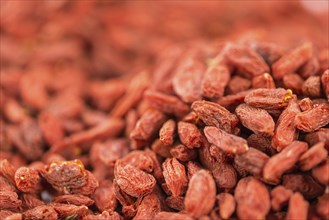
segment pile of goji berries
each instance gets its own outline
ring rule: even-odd
[[[204,27],[190,25],[203,24],[218,18],[211,5],[201,7],[210,10],[208,18],[192,7],[179,14],[174,8],[179,5],[163,3],[169,11],[169,21],[164,22],[165,31],[155,27],[154,20],[161,23],[162,16],[146,13],[145,6],[138,7],[132,3],[112,3],[103,8],[101,3],[59,1],[55,3],[28,4],[26,8],[6,2],[2,4],[13,15],[0,23],[2,29],[1,45],[7,47],[0,51],[3,58],[0,87],[0,145],[0,219],[137,219],[197,219],[204,220],[227,219],[329,219],[329,45],[310,24],[305,24],[312,34],[298,42],[291,41],[293,33],[289,33],[281,43],[274,40],[278,34],[271,37],[258,29],[244,32],[234,19],[227,15],[226,20],[236,24],[232,34],[223,34],[224,21],[215,32],[212,25]],[[265,8],[258,16],[270,19],[275,27],[275,16],[294,6],[288,2],[284,11],[280,6],[273,7],[274,12],[267,17]],[[170,24],[176,16],[182,16],[181,29]],[[76,26],[80,17],[86,13],[90,16],[82,22],[87,27]],[[137,15],[135,19],[120,17],[122,12]],[[187,39],[192,36],[193,41],[177,43],[177,39]],[[310,16],[297,10],[292,18],[300,13],[304,19]],[[208,39],[201,38],[203,30],[208,34]],[[251,18],[244,23],[259,24]],[[145,45],[139,44],[142,39],[150,39]],[[162,14],[161,6],[151,5]],[[21,29],[10,25],[24,23]],[[33,7],[38,13],[31,17]],[[189,21],[191,13],[196,16]],[[139,33],[143,29],[147,35]]]

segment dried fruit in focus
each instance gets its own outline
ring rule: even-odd
[[[316,106],[312,109],[308,111],[302,112],[297,114],[294,121],[296,125],[297,128],[301,130],[306,132],[310,132],[315,131],[329,123],[329,104],[325,103]]]
[[[161,207],[160,200],[157,196],[157,194],[153,192],[153,193],[150,194],[145,196],[139,205],[137,209],[137,212],[135,216],[134,215],[134,220],[150,220],[154,219],[155,215],[159,212],[161,211]]]
[[[246,104],[242,104],[237,107],[235,111],[241,122],[245,127],[251,130],[255,133],[258,134],[262,134],[266,136],[271,136],[273,135],[274,127],[275,125],[273,120],[269,113],[265,110],[249,106]]]
[[[204,101],[197,101],[192,104],[191,108],[206,125],[210,126],[214,126],[223,130],[229,133],[235,133],[236,131],[236,127],[238,123],[238,119],[235,115],[231,113],[226,109],[220,105],[212,102]]]
[[[157,110],[153,109],[148,109],[137,122],[136,126],[132,132],[130,133],[130,137],[131,139],[140,141],[143,143],[149,141],[149,139],[157,133],[164,122],[166,118],[164,114],[161,112]],[[137,146],[140,147],[142,146]]]
[[[297,101],[293,99],[289,103],[288,107],[283,111],[279,118],[277,122],[276,127],[272,141],[272,146],[278,151],[280,151],[290,144],[296,139],[298,134],[295,125],[294,121],[296,116],[300,111]]]
[[[178,134],[181,142],[187,147],[191,149],[195,148],[199,148],[201,145],[201,134],[199,130],[196,125],[189,123],[180,121],[179,123],[178,121]]]
[[[187,187],[188,182],[186,173],[184,165],[178,162],[178,160],[174,158],[167,158],[162,165],[163,167],[163,174],[166,183],[173,196],[174,198],[183,194]]]
[[[155,178],[151,175],[144,172],[128,164],[128,165],[122,167],[119,165],[115,165],[117,166],[115,174],[115,178],[117,183],[122,190],[128,194],[134,197],[140,197],[144,195],[148,194],[153,191],[154,185],[155,187],[156,182]]]
[[[174,120],[170,119],[171,120],[166,121],[161,128],[159,132],[159,138],[163,145],[168,146],[172,145],[174,141],[176,126],[176,122]]]
[[[267,162],[264,167],[263,172],[263,177],[266,182],[272,184],[278,184],[280,180],[282,174],[294,166],[295,164],[299,159],[302,154],[307,151],[308,147],[307,143],[298,141],[294,141],[279,153],[271,157]]]
[[[276,88],[278,89],[256,89],[249,92],[245,97],[244,101],[249,105],[257,108],[261,108],[267,110],[273,110],[285,108],[288,104],[289,100],[293,98],[292,92],[291,90],[287,90],[280,88]]]
[[[248,145],[246,140],[240,137],[227,133],[224,131],[215,127],[212,127],[208,126],[204,128],[204,132],[206,137],[209,142],[210,143],[215,145],[225,152],[229,154],[233,154],[233,155],[245,153],[248,149]]]
[[[42,188],[41,183],[41,178],[38,171],[32,168],[25,167],[21,167],[17,169],[15,173],[15,182],[18,189],[23,192],[30,193],[36,193],[40,192]]]
[[[58,191],[62,193],[68,194],[75,193],[80,193],[85,194],[83,191],[83,187],[87,186],[89,179],[90,181],[89,175],[93,175],[85,171],[82,161],[77,160],[72,161],[64,161],[54,162],[49,165],[43,172],[42,170],[42,175],[47,181],[49,183]],[[92,186],[89,192],[86,191],[87,195],[93,193],[97,186],[97,184]]]

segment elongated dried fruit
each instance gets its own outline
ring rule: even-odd
[[[228,193],[220,193],[217,197],[219,209],[220,216],[224,219],[229,219],[234,212],[235,211],[236,203],[234,198],[233,195],[232,195]]]
[[[144,93],[144,97],[151,105],[153,107],[163,112],[168,114],[172,114],[178,117],[182,117],[183,116],[189,112],[189,107],[177,97],[158,92],[148,90]]]
[[[216,187],[215,182],[213,178],[209,172],[205,170],[200,170],[192,176],[191,180],[190,180],[186,194],[184,203],[186,212],[197,218],[207,214],[210,212],[214,205],[216,197]],[[207,195],[207,200],[204,200],[204,195]]]
[[[197,100],[201,100],[201,84],[200,79],[202,79],[205,69],[204,64],[198,60],[192,56],[182,60],[181,63],[177,69],[174,77],[173,78],[173,88],[175,92],[183,101],[187,103],[191,103]]]
[[[234,195],[237,205],[237,214],[240,219],[264,219],[269,211],[271,206],[270,201],[270,196],[268,191],[265,185],[261,182],[253,177],[247,177],[240,180],[235,190]]]
[[[300,193],[296,192],[291,197],[289,201],[289,206],[286,218],[291,220],[294,219],[306,220],[308,212],[309,204],[303,197]]]
[[[168,158],[163,164],[163,174],[167,185],[173,196],[175,197],[179,196],[186,190],[188,181],[184,165],[178,162],[178,160],[174,158]]]
[[[230,79],[230,75],[229,68],[225,65],[219,64],[215,64],[208,67],[208,68],[204,75],[201,86],[202,90],[202,94],[204,97],[211,98],[218,98],[223,96],[225,88],[228,83]]]
[[[266,136],[271,136],[273,135],[274,127],[275,125],[273,120],[269,113],[265,110],[249,106],[246,104],[242,104],[237,107],[235,111],[241,122],[245,127],[253,131],[254,133],[259,134],[263,134]]]
[[[295,118],[294,123],[295,123],[297,128],[303,131],[310,132],[315,131],[329,123],[329,105],[328,103],[324,103],[314,107],[314,108],[308,111],[302,112],[297,114]]]
[[[176,122],[173,120],[169,120],[164,123],[159,132],[160,141],[166,146],[169,146],[173,144],[175,135],[176,126]]]
[[[259,176],[262,174],[262,171],[265,164],[268,161],[269,157],[264,153],[254,148],[250,147],[248,151],[242,154],[236,156],[234,160],[235,163],[242,167],[244,167],[245,170],[254,175]]]
[[[210,126],[214,126],[223,130],[229,133],[235,133],[236,131],[236,127],[238,123],[238,119],[235,115],[231,113],[226,109],[220,105],[212,102],[204,101],[197,101],[192,104],[191,108],[206,125]]]
[[[185,146],[191,149],[194,148],[199,148],[201,145],[201,134],[199,130],[196,125],[190,123],[184,122],[178,122],[178,134],[181,141]]]
[[[61,203],[72,204],[78,206],[84,205],[85,206],[89,206],[93,204],[94,204],[94,200],[93,200],[90,198],[89,197],[78,194],[73,194],[75,195],[64,195],[58,196],[54,198],[53,202],[57,203]]]
[[[115,178],[117,183],[122,190],[128,194],[134,197],[139,197],[147,194],[153,191],[154,185],[155,187],[156,182],[155,178],[151,175],[144,172],[128,164],[129,165],[123,166],[117,165],[117,171],[115,174]]]
[[[155,215],[159,212],[161,211],[161,206],[160,197],[159,199],[156,193],[152,193],[150,194],[145,196],[138,207],[136,215],[134,216],[134,220],[150,220],[154,219]]]
[[[306,171],[311,169],[326,159],[328,152],[324,147],[324,143],[322,142],[320,142],[318,143],[310,148],[310,149],[301,156],[299,160],[299,165],[301,170]]]
[[[248,149],[248,145],[246,140],[240,137],[227,133],[224,131],[220,129],[215,127],[208,126],[204,128],[204,132],[206,137],[209,142],[210,143],[215,145],[225,152],[229,154],[233,154],[233,155],[245,153]]]
[[[268,72],[269,72],[269,68],[261,56],[249,48],[241,46],[237,46],[229,45],[227,49],[225,54],[230,63],[239,70],[243,74],[247,77],[253,78],[252,77]]]
[[[134,129],[130,134],[130,138],[137,141],[141,142],[140,145],[136,146],[138,148],[144,146],[144,142],[147,142],[151,138],[157,133],[164,122],[166,118],[164,114],[161,112],[157,110],[153,109],[148,109],[142,116],[137,122],[137,123]]]
[[[293,98],[291,90],[287,90],[280,88],[276,89],[256,89],[249,92],[245,97],[244,101],[249,105],[254,107],[261,108],[268,110],[273,110],[285,108],[288,104],[289,100]]]
[[[61,141],[52,146],[52,152],[58,152],[62,151],[65,147],[79,144],[84,143],[89,143],[98,139],[102,139],[110,137],[114,137],[118,135],[122,130],[124,126],[124,124],[122,120],[117,118],[109,118],[108,120],[88,130],[77,133],[65,138]]]
[[[272,141],[272,145],[277,151],[281,151],[283,149],[295,140],[296,140],[298,135],[297,130],[294,123],[296,115],[301,112],[300,111],[300,110],[296,100],[292,99],[289,103],[288,107],[282,112],[277,122],[276,127]]]
[[[266,182],[272,184],[278,184],[280,180],[282,174],[293,167],[303,153],[307,151],[308,147],[307,143],[298,141],[294,141],[279,153],[270,158],[265,165],[263,171],[263,177]]]
[[[284,55],[277,61],[272,65],[273,75],[278,81],[284,77],[284,75],[295,72],[296,70],[310,59],[311,59],[313,51],[313,47],[312,44],[307,42],[308,43],[305,43],[293,50],[291,52]]]

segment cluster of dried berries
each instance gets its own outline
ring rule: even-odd
[[[217,51],[211,50],[204,44],[189,48],[173,47],[160,57],[153,75],[146,71],[142,71],[131,78],[124,77],[102,81],[87,81],[86,77],[68,84],[68,88],[53,83],[51,74],[39,78],[35,73],[8,75],[8,80],[2,83],[2,92],[6,95],[2,105],[3,116],[2,123],[0,177],[1,182],[0,205],[2,218],[45,219],[65,218],[70,219],[194,219],[226,219],[231,218],[248,219],[281,218],[294,219],[326,219],[329,215],[328,209],[329,161],[329,91],[328,48],[316,54],[311,43],[307,42],[292,50],[278,50],[279,45],[255,42],[250,43],[224,42]],[[20,80],[16,90],[10,91],[12,76]],[[87,104],[89,100],[92,106],[100,110],[92,110]],[[91,88],[87,91],[80,89],[83,85]]]
[[[21,54],[0,51],[5,60],[0,83],[0,190],[0,219],[81,219],[85,220],[102,219],[116,220],[129,219],[185,220],[256,219],[320,220],[329,219],[329,46],[319,41],[306,41],[295,46],[290,39],[281,44],[272,42],[257,31],[241,36],[237,40],[234,36],[222,41],[198,40],[184,44],[171,44],[175,31],[161,39],[162,32],[151,33],[150,17],[143,17],[142,9],[135,20],[121,20],[122,5],[114,5],[110,15],[101,14],[105,24],[108,18],[117,17],[114,28],[109,30],[108,36],[114,43],[112,53],[106,45],[103,49],[102,39],[73,27],[82,13],[93,13],[93,3],[69,3],[60,0],[58,3],[48,3],[49,18],[58,12],[64,12],[56,17],[62,22],[46,25],[39,45]],[[33,35],[38,29],[37,20],[42,13],[30,16],[32,4],[21,12],[0,23],[5,33],[0,37]],[[151,36],[145,51],[140,47],[137,32],[142,29],[149,30]],[[110,71],[111,77],[105,79],[85,72],[92,69],[99,73]],[[88,20],[89,30],[95,30],[95,36],[100,28]],[[24,20],[25,29],[16,29],[14,24]],[[150,53],[156,62],[142,60]],[[189,23],[182,22],[181,36]],[[72,20],[64,19],[73,9]],[[139,11],[134,7],[128,6],[124,10]],[[64,57],[66,63],[60,64],[56,60]],[[82,37],[86,39],[79,45],[76,41]],[[1,3],[10,11],[11,4]],[[59,32],[53,39],[47,35]],[[128,74],[129,62],[134,68]],[[135,66],[127,60],[136,60]],[[50,39],[53,44],[45,46]],[[62,30],[59,24],[66,24]],[[130,33],[127,25],[134,30]],[[168,48],[159,52],[164,46]],[[68,38],[64,33],[70,33]]]

